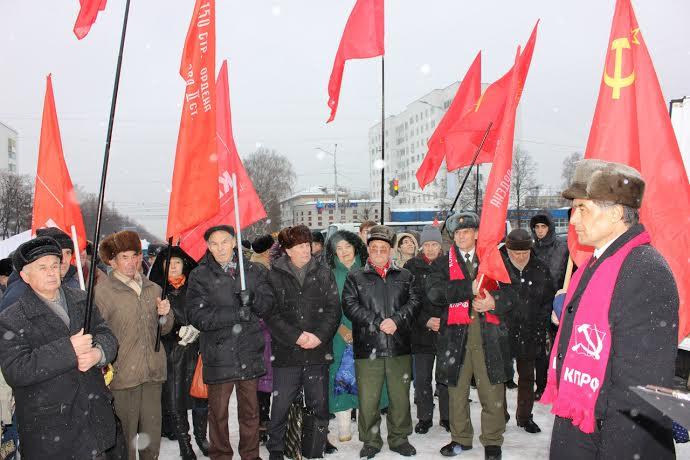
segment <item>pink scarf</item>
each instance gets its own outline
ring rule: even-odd
[[[611,333],[609,321],[609,311],[615,284],[624,260],[635,247],[651,242],[648,232],[642,232],[604,260],[596,270],[583,293],[573,322],[573,326],[566,353],[564,358],[559,382],[556,383],[556,365],[562,328],[558,332],[551,353],[551,365],[548,371],[548,384],[539,402],[546,404],[553,403],[551,412],[560,417],[572,419],[572,423],[585,433],[593,433],[595,425],[595,407],[606,372],[611,346]],[[591,259],[574,273],[563,307],[568,306],[581,280],[583,273],[590,264]]]
[[[464,302],[453,303],[448,306],[448,325],[465,325],[470,324],[472,320],[469,313],[470,303],[469,301],[462,301]],[[455,248],[451,246],[449,253],[449,277],[451,281],[456,280],[461,280],[466,279],[458,262]],[[497,316],[487,312],[485,316],[486,321],[493,324],[499,324],[500,322]]]

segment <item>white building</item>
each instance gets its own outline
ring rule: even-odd
[[[298,225],[305,225],[312,229],[323,229],[334,223],[341,223],[360,222],[366,220],[380,221],[380,201],[371,199],[347,199],[347,191],[339,190],[338,201],[338,210],[336,214],[333,189],[323,186],[319,186],[298,192],[281,202],[281,228]],[[389,202],[385,202],[385,213],[384,220],[390,220]]]
[[[418,185],[415,174],[427,152],[427,142],[450,105],[459,85],[458,81],[442,89],[436,89],[409,104],[404,111],[396,115],[387,117],[385,121],[385,171],[384,192],[392,202],[393,209],[418,204],[422,207],[443,207],[448,200],[447,171],[444,164],[439,171],[435,181],[431,183],[422,191]],[[380,199],[381,183],[381,170],[377,166],[381,156],[381,122],[369,129],[370,179],[370,194],[373,199]],[[399,181],[399,194],[394,199],[388,195],[390,181],[396,177]]]
[[[0,121],[0,170],[5,170],[13,173],[17,173],[17,144],[18,132],[14,129]]]

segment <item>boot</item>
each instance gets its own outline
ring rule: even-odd
[[[338,440],[341,442],[346,442],[352,440],[351,425],[351,413],[348,411],[343,411],[341,412],[337,412],[336,416],[338,428]]]
[[[172,417],[169,412],[163,412],[162,418],[161,431],[161,436],[170,440],[173,441],[177,439],[173,428]]]
[[[180,451],[180,455],[183,460],[198,460],[193,450],[191,443],[191,437],[189,434],[189,425],[186,412],[173,413],[172,418],[173,426],[176,437],[179,444]]]
[[[207,428],[208,408],[196,408],[192,410],[193,429],[196,442],[204,457],[209,455],[209,442],[207,439]]]

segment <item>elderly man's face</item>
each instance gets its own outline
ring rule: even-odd
[[[60,268],[60,258],[54,255],[48,255],[40,258],[24,267],[20,273],[21,278],[38,294],[44,298],[51,300],[55,299],[61,283]]]
[[[134,278],[140,267],[143,258],[141,252],[136,252],[132,250],[118,253],[110,262],[111,266],[120,273],[130,278]]]
[[[312,256],[312,252],[311,243],[306,242],[304,243],[297,244],[290,248],[286,248],[285,250],[291,261],[296,267],[301,268],[305,266],[310,260]]]
[[[386,265],[390,259],[391,247],[387,242],[379,240],[374,240],[368,245],[369,257],[373,264],[379,267],[382,267]]]
[[[209,250],[217,262],[222,265],[231,261],[234,253],[234,249],[236,245],[236,238],[227,231],[219,230],[212,233],[209,237],[207,244]]]
[[[619,206],[614,206],[603,208],[599,206],[591,200],[579,199],[573,200],[570,222],[575,228],[578,238],[579,243],[597,248],[603,247],[612,237],[616,229],[617,225],[621,220]]]
[[[528,263],[530,258],[531,250],[516,250],[506,249],[510,260],[513,265],[520,270],[524,269],[524,268]]]

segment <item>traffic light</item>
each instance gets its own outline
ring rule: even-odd
[[[389,184],[389,194],[393,197],[397,196],[399,193],[399,188],[398,179],[392,179]]]

